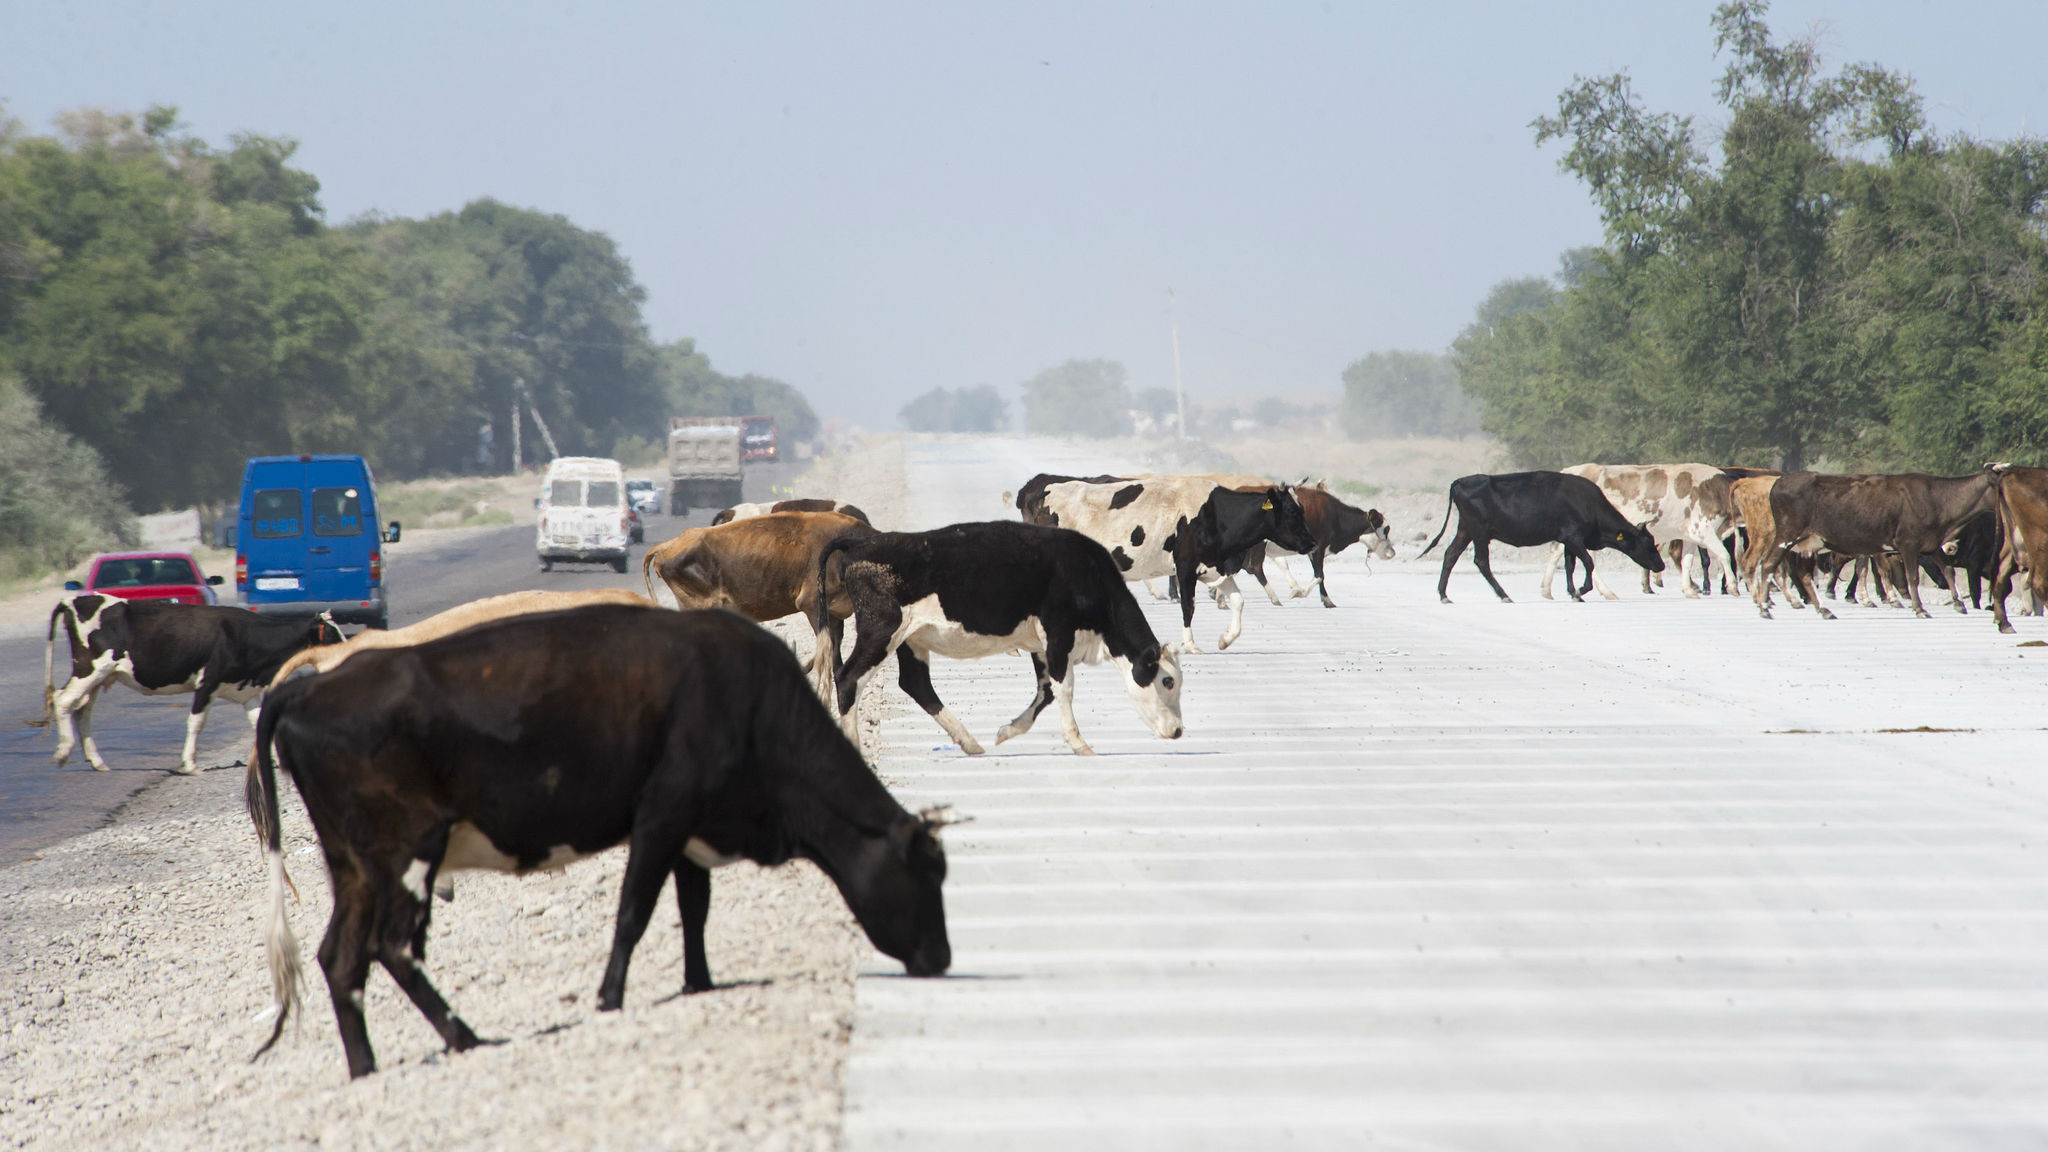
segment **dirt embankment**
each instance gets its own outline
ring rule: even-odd
[[[598,1015],[592,1003],[610,943],[625,853],[616,851],[553,873],[524,878],[458,873],[454,904],[436,904],[426,970],[478,1034],[506,1042],[452,1057],[388,978],[372,976],[365,1004],[382,1071],[350,1084],[322,982],[315,975],[299,1019],[272,1053],[252,1065],[248,1058],[268,1032],[269,985],[258,926],[265,877],[241,799],[241,771],[170,778],[132,799],[110,826],[56,845],[0,875],[0,1146],[35,1148],[505,1147],[510,1146],[832,1149],[839,1134],[842,1074],[853,1017],[855,972],[871,951],[830,881],[806,861],[769,871],[741,863],[716,873],[708,953],[719,991],[683,998],[680,927],[668,902],[636,952],[624,1010]],[[901,447],[891,438],[827,460],[797,488],[858,503],[886,526],[901,514]],[[282,788],[286,857],[303,898],[290,912],[310,974],[330,903],[317,845],[293,789]],[[793,620],[774,627],[807,652],[808,630]],[[877,719],[889,702],[878,685],[863,710]]]

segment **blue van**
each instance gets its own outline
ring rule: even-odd
[[[374,482],[366,461],[356,455],[304,455],[251,458],[246,465],[240,498],[235,582],[245,607],[264,614],[311,615],[329,611],[336,621],[388,628],[389,610],[383,578],[381,544],[399,540],[400,525],[393,521],[386,533],[378,533]]]

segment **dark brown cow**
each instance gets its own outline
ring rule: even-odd
[[[1766,578],[1786,563],[1787,552],[1809,557],[1824,547],[1847,557],[1896,552],[1913,578],[1906,582],[1916,616],[1929,615],[1920,600],[1917,577],[1922,555],[1939,554],[1944,544],[1972,519],[1997,505],[2003,465],[1988,465],[1978,473],[1959,477],[1939,477],[1917,473],[1890,475],[1828,475],[1801,471],[1782,476],[1771,489],[1769,499],[1777,547],[1761,560],[1759,577]],[[1803,594],[1823,618],[1834,617],[1820,602],[1809,570],[1798,573]]]
[[[648,550],[643,560],[643,574],[652,597],[652,579],[658,574],[683,609],[725,607],[762,622],[800,613],[813,620],[821,592],[818,586],[818,557],[826,544],[845,535],[870,536],[876,531],[863,521],[831,511],[775,512],[705,528],[690,529]],[[837,646],[850,608],[842,599],[829,606],[831,641]]]
[[[624,843],[629,846],[612,948],[596,1000],[599,1012],[621,1008],[629,964],[668,877],[674,878],[684,937],[684,992],[712,989],[704,936],[713,868],[743,858],[771,867],[799,857],[818,862],[873,943],[916,976],[938,976],[951,964],[941,891],[946,869],[935,816],[915,817],[897,804],[818,701],[786,647],[754,624],[722,611],[676,612],[626,605],[597,605],[500,620],[407,648],[362,651],[326,673],[305,670],[276,689],[262,714],[247,799],[270,872],[268,951],[278,1016],[266,1049],[277,1040],[296,997],[300,960],[287,917],[276,773],[292,777],[320,841],[335,903],[319,952],[352,1078],[375,1069],[361,998],[372,964],[381,964],[451,1048],[461,1052],[480,1041],[433,987],[423,966],[434,882],[444,869],[478,868],[522,874],[553,869]]]
[[[2025,571],[2036,612],[2048,605],[2048,469],[2018,467],[2007,470],[2001,483],[1998,510],[2001,542],[2000,555],[1991,591],[1994,616],[2000,632],[2013,633],[2004,603],[2012,588],[2012,576]]]

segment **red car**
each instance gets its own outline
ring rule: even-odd
[[[172,603],[213,605],[219,602],[214,588],[223,582],[220,576],[203,577],[192,555],[178,552],[125,552],[103,554],[91,560],[86,581],[66,581],[67,591],[89,591],[123,599],[140,600],[164,600]]]

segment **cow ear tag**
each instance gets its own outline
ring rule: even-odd
[[[1269,499],[1262,503],[1261,509],[1271,511],[1274,507],[1273,502]]]

